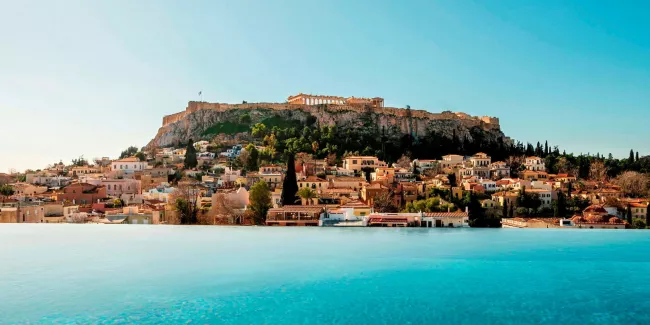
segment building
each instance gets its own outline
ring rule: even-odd
[[[385,162],[381,161],[376,157],[370,156],[351,156],[343,159],[343,168],[349,170],[353,170],[351,171],[357,172],[361,171],[366,168],[375,169],[381,167],[387,167],[387,164]]]
[[[340,177],[335,177],[330,180],[331,183],[330,188],[347,188],[351,189],[355,191],[359,191],[367,183],[366,179],[359,177],[354,177],[342,176]]]
[[[129,174],[146,170],[147,166],[147,162],[141,161],[135,157],[128,157],[130,158],[125,158],[114,161],[111,164],[112,171],[121,171],[126,174]]]
[[[314,190],[321,191],[319,190],[327,189],[329,186],[329,181],[320,178],[316,176],[309,176],[305,179],[297,181],[299,189],[304,188],[310,188]]]
[[[510,166],[508,166],[505,162],[501,161],[497,161],[489,165],[490,173],[490,177],[495,179],[499,179],[507,177],[510,177],[511,173]]]
[[[545,163],[543,159],[535,156],[530,156],[525,159],[525,161],[524,165],[528,170],[535,171],[546,171],[545,167]]]
[[[315,95],[299,93],[299,94],[287,97],[287,101],[289,104],[308,105],[345,105],[361,107],[369,106],[375,108],[380,108],[384,107],[384,99],[379,97],[369,98],[346,97],[334,96]]]
[[[85,183],[79,183],[75,184],[72,184],[64,188],[61,192],[56,194],[56,200],[59,202],[69,202],[75,204],[92,204],[92,203],[102,199],[107,198],[106,188],[102,186],[96,186],[91,184]]]
[[[420,173],[424,174],[426,171],[431,170],[437,171],[439,167],[439,161],[437,160],[421,160],[415,159],[413,162],[417,169]]]
[[[123,195],[130,195],[141,194],[141,181],[136,179],[128,179],[107,179],[101,180],[100,184],[106,187],[106,192],[108,196],[113,197],[119,198]]]
[[[280,208],[271,208],[267,213],[266,226],[318,226],[320,217],[324,212],[324,206],[284,206]]]
[[[641,218],[645,220],[646,215],[647,211],[648,205],[647,203],[631,203],[630,202],[629,207],[631,210],[633,219],[634,218]]]
[[[73,177],[77,177],[82,175],[97,174],[101,174],[102,172],[101,168],[93,166],[74,166],[70,171],[70,172]]]
[[[463,163],[464,161],[464,157],[460,155],[452,154],[450,155],[446,155],[441,158],[443,159],[439,161],[439,164],[441,168],[450,168]]]

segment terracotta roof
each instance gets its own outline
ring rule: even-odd
[[[455,211],[457,212],[436,212],[424,213],[425,218],[426,217],[468,217],[468,213],[460,211]]]
[[[325,180],[316,176],[309,176],[305,179],[298,182],[327,182],[327,180]]]
[[[125,158],[113,161],[114,162],[140,162],[140,160],[138,158],[134,157],[129,157]]]

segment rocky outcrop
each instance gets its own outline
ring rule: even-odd
[[[500,138],[507,139],[500,130],[498,118],[490,117],[475,117],[462,113],[445,112],[437,113],[431,113],[426,111],[395,108],[377,108],[359,107],[344,105],[301,105],[272,103],[228,104],[197,102],[189,102],[186,111],[163,117],[163,125],[148,146],[168,146],[185,142],[191,138],[195,140],[212,138],[214,134],[205,133],[213,126],[220,123],[238,123],[243,114],[249,114],[252,123],[258,123],[272,117],[290,121],[299,121],[304,123],[313,118],[320,125],[336,125],[339,129],[367,127],[371,125],[381,130],[386,130],[395,135],[411,134],[417,137],[422,137],[434,132],[437,136],[452,137],[454,133],[460,138],[471,138],[471,129],[479,128],[485,131],[492,138]]]

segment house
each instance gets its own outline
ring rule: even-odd
[[[353,191],[358,191],[367,183],[366,179],[359,177],[354,177],[343,176],[339,177],[335,177],[330,180],[331,183],[330,188],[347,188],[355,190]]]
[[[562,182],[574,182],[578,179],[574,176],[569,174],[563,173],[565,174],[558,174],[553,178],[557,181]]]
[[[537,188],[527,188],[525,193],[533,194],[537,194],[542,203],[541,208],[550,208],[552,207],[553,195],[553,191],[549,189]]]
[[[101,174],[102,172],[101,168],[100,167],[92,166],[76,166],[71,168],[69,172],[73,177],[77,177],[82,175],[97,174]]]
[[[482,208],[487,209],[494,209],[500,206],[499,202],[495,201],[491,199],[482,199],[484,200],[480,200],[480,201]]]
[[[372,211],[372,207],[358,200],[351,200],[343,204],[339,208],[347,211],[347,214],[350,219],[358,220],[362,220],[366,216],[370,215]]]
[[[375,169],[375,171],[370,174],[370,178],[372,182],[378,181],[382,181],[382,183],[387,185],[392,183],[396,180],[395,179],[396,168],[388,167],[379,167]]]
[[[33,196],[47,192],[48,189],[47,186],[40,186],[27,183],[15,183],[10,185],[14,191],[14,196],[19,197],[24,197]]]
[[[175,188],[165,184],[164,185],[160,185],[156,187],[143,192],[143,200],[158,200],[164,202],[168,202],[169,195],[175,191]]]
[[[424,213],[421,219],[420,227],[450,227],[454,228],[461,227],[469,227],[469,216],[467,211],[458,211],[456,212],[442,212]]]
[[[634,218],[641,218],[645,220],[646,215],[648,206],[648,203],[631,203],[630,202],[629,207],[631,210],[633,219]]]
[[[547,173],[543,171],[525,170],[520,172],[519,173],[519,177],[523,179],[530,180],[544,180],[548,179],[548,175]]]
[[[518,196],[519,196],[518,193],[512,192],[502,191],[492,194],[492,197],[491,195],[492,200],[502,207],[505,203],[510,207],[516,204]]]
[[[490,177],[496,179],[498,179],[506,177],[510,177],[511,172],[510,170],[510,166],[508,166],[505,162],[501,161],[496,161],[498,162],[494,162],[489,165],[490,173]]]
[[[489,166],[491,162],[491,157],[484,153],[480,152],[479,152],[470,157],[469,161],[473,167],[489,167]]]
[[[416,184],[405,182],[403,182],[398,184],[395,188],[395,193],[394,197],[395,202],[398,207],[401,207],[418,199],[418,188]]]
[[[107,196],[106,188],[102,186],[96,186],[91,184],[85,183],[75,183],[77,184],[72,184],[66,187],[60,192],[56,194],[56,200],[59,202],[70,202],[74,204],[90,204],[98,200],[106,198]]]
[[[112,171],[121,171],[126,174],[129,174],[137,172],[146,170],[147,166],[147,162],[141,161],[135,157],[129,157],[113,161],[111,164]]]
[[[525,157],[525,161],[524,165],[528,170],[533,171],[546,171],[545,167],[545,163],[543,159],[535,156]]]
[[[328,167],[326,171],[326,173],[334,176],[350,176],[350,177],[354,176],[355,172],[352,170],[345,169],[340,167]]]
[[[419,172],[423,174],[427,171],[430,170],[434,170],[434,171],[439,169],[439,161],[437,160],[421,160],[415,159],[413,162]]]
[[[283,167],[279,165],[266,165],[260,167],[258,176],[260,180],[264,181],[268,184],[271,189],[273,189],[281,185],[283,181],[284,177],[283,171]]]
[[[0,207],[0,223],[42,223],[44,219],[44,207],[37,203],[20,203],[14,207]]]
[[[358,172],[365,168],[369,168],[374,169],[380,167],[387,167],[387,164],[385,162],[381,161],[376,157],[370,156],[351,156],[344,159],[343,164],[343,168],[349,170],[353,170],[354,172]]]
[[[112,211],[106,211],[105,217],[109,222],[106,223],[110,223],[139,224],[156,224],[160,223],[161,219],[161,211],[157,210],[141,208],[137,206],[128,206],[121,209],[122,210]]]
[[[312,176],[321,174],[325,174],[328,165],[326,159],[321,160],[304,161],[301,166],[302,176],[305,177]]]
[[[464,161],[464,157],[460,155],[450,154],[452,155],[446,155],[441,158],[443,159],[439,161],[439,164],[440,168],[450,168],[457,165],[462,164]]]
[[[481,179],[477,182],[485,189],[485,192],[494,192],[498,190],[496,182],[492,180],[488,179]]]
[[[298,181],[298,187],[299,189],[304,188],[311,188],[311,189],[319,191],[323,189],[327,189],[329,186],[329,181],[320,178],[316,176],[309,176],[306,178]]]
[[[102,179],[100,185],[106,187],[106,192],[108,196],[118,198],[125,194],[131,195],[136,194],[141,194],[141,181],[134,179]]]
[[[320,217],[324,212],[324,206],[302,206],[293,205],[289,206],[284,206],[280,208],[270,208],[267,213],[266,224],[268,226],[318,226]]]
[[[374,203],[374,198],[378,195],[389,192],[389,188],[379,183],[371,183],[373,184],[368,184],[363,186],[361,192],[361,199],[371,205]]]

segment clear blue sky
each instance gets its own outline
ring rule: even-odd
[[[155,135],[163,115],[180,111],[203,90],[205,100],[223,102],[284,101],[288,95],[300,92],[347,96],[382,96],[388,105],[437,111],[448,110],[500,117],[503,131],[518,141],[545,141],[573,152],[610,153],[622,157],[635,147],[642,155],[650,152],[650,1],[527,1],[523,0],[473,1],[368,1],[356,0],[300,1],[244,0],[222,1],[120,1],[18,1],[0,0],[0,170],[38,168],[61,159],[67,162],[80,155],[87,157],[116,156],[129,145],[143,146]]]

